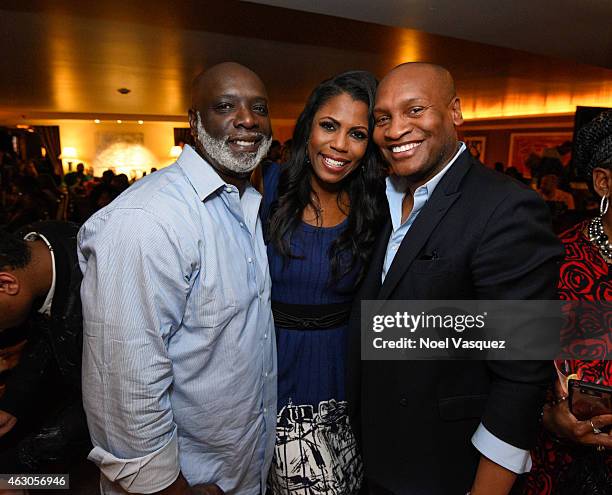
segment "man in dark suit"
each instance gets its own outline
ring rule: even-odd
[[[76,489],[78,484],[76,474],[91,447],[81,395],[82,311],[79,291],[82,277],[77,261],[76,238],[79,226],[68,222],[46,221],[29,225],[16,235],[0,229],[0,334],[13,333],[29,340],[15,369],[2,373],[0,381],[5,382],[6,390],[0,397],[0,467],[4,472],[19,473],[58,473],[71,472],[71,488]]]
[[[554,299],[558,261],[563,251],[551,230],[546,207],[536,193],[476,162],[458,139],[455,127],[464,122],[451,75],[443,67],[422,63],[409,63],[396,67],[382,81],[376,94],[374,140],[391,167],[386,189],[390,213],[361,290],[360,300],[491,300]],[[359,361],[359,307],[354,311],[348,382],[349,399],[360,427],[366,477],[371,494],[462,495],[471,490],[472,495],[508,494],[517,475],[530,469],[529,449],[535,433],[545,387],[550,379],[550,364],[538,361]]]

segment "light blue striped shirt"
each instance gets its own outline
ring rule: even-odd
[[[228,184],[191,148],[186,145],[177,163],[144,178],[87,221],[79,233],[79,259],[84,276],[81,291],[84,319],[83,398],[94,448],[89,457],[101,468],[102,493],[140,492],[145,494],[165,488],[175,480],[180,470],[190,484],[217,483],[226,493],[263,494],[274,447],[276,416],[276,357],[274,329],[270,305],[270,281],[267,258],[258,212],[261,197],[249,184],[241,197],[236,187]]]

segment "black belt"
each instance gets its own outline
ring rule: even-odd
[[[351,310],[351,303],[346,303],[311,305],[288,304],[272,301],[272,309],[275,325],[282,328],[308,330],[318,330],[334,328],[340,326],[348,321]]]

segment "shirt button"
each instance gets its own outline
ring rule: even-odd
[[[248,263],[252,263],[253,261],[254,260],[250,257],[247,259]]]
[[[267,339],[267,333],[264,334],[264,339]]]
[[[232,192],[232,188],[228,186],[225,190],[226,190],[226,192],[230,193]]]
[[[267,412],[267,408],[264,407],[263,410],[264,414],[268,413]]]
[[[239,223],[240,227],[244,227],[244,223],[242,222]]]

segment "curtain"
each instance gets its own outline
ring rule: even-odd
[[[193,138],[191,134],[191,130],[188,126],[187,128],[174,128],[174,143],[176,147],[181,141],[192,146],[193,144]]]
[[[42,144],[46,148],[47,154],[52,164],[55,173],[61,177],[63,177],[63,170],[62,163],[58,156],[61,154],[61,148],[59,126],[34,126],[35,131],[37,132],[41,139]]]

